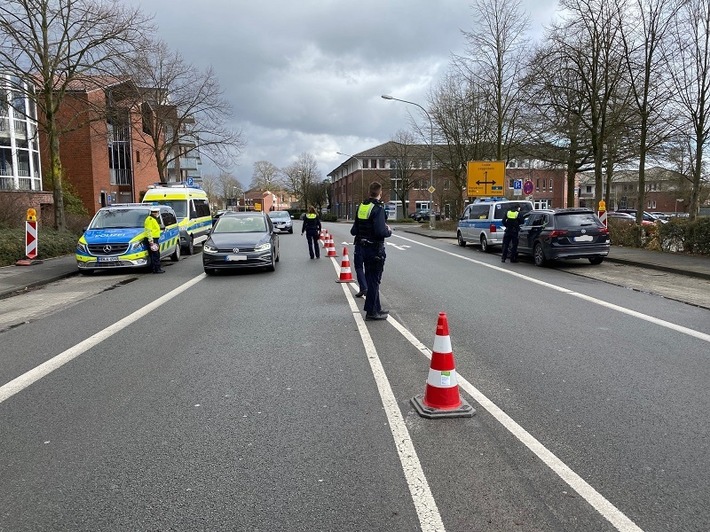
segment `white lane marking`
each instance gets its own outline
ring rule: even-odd
[[[342,288],[344,292],[360,334],[368,361],[370,365],[388,421],[400,461],[419,520],[422,532],[437,532],[445,530],[441,516],[427,480],[393,392],[367,327],[351,291],[347,284],[343,284]],[[337,272],[337,262],[333,261],[335,267]]]
[[[459,386],[467,392],[480,406],[486,410],[503,426],[585,500],[602,516],[621,532],[643,532],[637,525],[550,451],[481,392],[458,372]],[[387,321],[406,338],[409,342],[430,360],[432,351],[425,346],[407,329],[390,315]]]
[[[611,303],[577,292],[561,287],[497,266],[466,257],[456,253],[440,249],[436,247],[403,237],[396,235],[399,238],[436,251],[488,268],[505,273],[523,280],[590,302],[616,311],[675,331],[701,340],[710,343],[710,334],[705,333],[680,325],[676,324],[657,318]]]
[[[130,325],[172,299],[206,277],[203,273],[115,323],[32,369],[0,387],[0,404],[8,399],[82,354]]]

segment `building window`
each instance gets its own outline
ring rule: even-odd
[[[363,159],[362,163],[362,167],[365,168],[369,168],[369,160],[367,159]]]

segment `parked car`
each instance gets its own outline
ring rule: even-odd
[[[269,216],[262,212],[226,212],[218,219],[203,247],[203,267],[206,274],[212,274],[219,270],[224,270],[254,268],[264,268],[270,271],[274,271],[276,262],[280,259],[278,235]]]
[[[644,211],[642,217],[642,225],[645,225],[661,223],[667,223],[667,220],[663,220],[656,217],[650,213]],[[615,212],[625,213],[629,214],[636,218],[637,211],[634,209],[619,209]]]
[[[612,219],[617,220],[622,222],[635,223],[635,217],[627,213],[620,212],[616,211],[607,211],[607,220]],[[651,223],[653,222],[648,222]]]
[[[425,221],[430,221],[431,211],[430,209],[419,209],[409,215],[409,217],[418,222]],[[438,212],[434,214],[436,220],[441,220],[441,213]]]
[[[270,211],[268,214],[273,224],[275,229],[279,232],[286,232],[292,235],[293,231],[293,222],[291,217],[288,211]]]
[[[509,210],[516,206],[521,205],[520,217],[533,209],[533,202],[525,200],[509,200],[498,198],[487,198],[481,200],[477,200],[467,206],[458,222],[457,231],[458,244],[463,247],[469,242],[473,244],[480,244],[482,252],[489,252],[493,246],[501,246],[505,229],[503,225],[503,218]]]
[[[552,210],[534,210],[525,216],[523,223],[520,227],[518,253],[522,255],[531,255],[536,266],[544,266],[548,261],[585,258],[593,265],[601,264],[610,251],[610,239],[607,229],[592,210],[584,208],[568,208]]]

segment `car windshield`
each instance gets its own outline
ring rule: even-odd
[[[596,227],[603,225],[592,212],[587,213],[565,213],[556,215],[555,220],[556,220],[555,224],[558,229],[573,229],[581,227],[587,227],[591,226]]]
[[[266,231],[266,226],[264,218],[261,216],[255,216],[241,217],[227,215],[219,218],[213,230],[214,233],[241,233],[264,232]]]
[[[269,215],[272,220],[277,219],[281,219],[288,220],[290,219],[290,215],[286,212],[282,211],[276,211],[274,212],[270,212]]]
[[[166,205],[172,207],[175,212],[177,218],[180,219],[187,217],[187,201],[183,200],[166,200],[162,199],[160,200],[150,201],[151,204],[155,204]]]
[[[133,210],[125,209],[109,209],[98,211],[91,223],[88,229],[102,229],[143,227],[146,218],[149,214],[148,210],[144,209],[137,209]]]

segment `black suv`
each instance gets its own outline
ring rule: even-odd
[[[551,210],[534,210],[526,215],[520,229],[518,250],[519,254],[531,255],[537,266],[544,266],[546,262],[561,259],[570,259],[587,258],[592,265],[601,264],[609,253],[610,247],[610,239],[607,229],[591,209],[581,208],[568,208]]]

